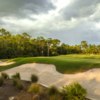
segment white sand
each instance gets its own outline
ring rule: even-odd
[[[9,65],[14,64],[14,62],[10,62],[6,61],[2,62],[4,61],[0,61],[0,66],[5,66]]]
[[[4,71],[7,73],[11,76],[12,75],[16,73],[17,72],[19,72],[21,74],[21,78],[24,80],[30,80],[31,73],[32,74],[36,74],[39,78],[38,84],[39,83],[47,87],[53,85],[57,86],[59,88],[72,82],[76,82],[76,81],[80,83],[83,87],[87,89],[88,94],[87,97],[91,98],[93,100],[100,100],[100,71],[99,67],[98,69],[92,69],[86,72],[75,74],[62,74],[56,71],[55,66],[50,64],[41,64],[34,63],[30,64],[25,64],[11,69]]]

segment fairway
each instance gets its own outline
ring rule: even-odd
[[[57,71],[61,72],[59,73],[65,73],[63,74],[68,73],[68,74],[81,72],[94,68],[100,68],[100,55],[66,55],[62,56],[64,55],[60,56],[46,57],[22,57],[13,59],[9,59],[8,61],[12,61],[16,63],[9,65],[5,66],[1,66],[0,68],[0,72],[1,71],[11,68],[16,67],[23,64],[30,63],[39,63],[50,64],[54,64],[56,67]]]

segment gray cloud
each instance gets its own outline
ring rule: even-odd
[[[61,14],[63,15],[65,19],[71,19],[72,17],[76,18],[83,17],[87,17],[91,15],[96,11],[96,7],[100,2],[100,0],[73,0],[71,4],[60,11]]]
[[[77,26],[70,29],[67,29],[67,26],[66,29],[57,31],[56,30],[52,32],[50,33],[52,34],[45,34],[47,33],[41,34],[37,34],[37,36],[41,36],[40,35],[53,38],[57,38],[61,40],[62,42],[73,45],[74,44],[80,44],[81,41],[84,40],[88,41],[88,43],[96,44],[100,44],[100,29],[96,29],[95,26],[95,22],[84,21],[84,20],[79,23],[82,23],[77,25]]]
[[[15,17],[19,16],[24,17],[29,15],[27,14],[31,14],[34,13],[32,14],[36,13],[34,14],[43,13],[47,13],[50,9],[54,9],[55,8],[54,5],[49,1],[51,0],[0,0],[0,16],[15,16]]]
[[[0,27],[1,27],[5,28],[13,33],[19,33],[26,32],[30,33],[33,37],[40,36],[56,38],[60,39],[63,42],[70,44],[78,44],[81,42],[79,41],[85,40],[89,42],[90,43],[99,43],[100,41],[100,26],[99,28],[100,22],[100,0],[71,0],[71,3],[65,7],[65,6],[58,10],[60,5],[55,7],[54,4],[51,3],[51,0],[0,0]],[[66,3],[66,0],[64,0],[64,3]],[[58,2],[53,2],[56,3]],[[35,18],[34,16],[35,14]]]

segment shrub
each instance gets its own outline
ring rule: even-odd
[[[9,78],[8,74],[4,73],[1,73],[1,76],[5,79],[9,79]]]
[[[2,76],[0,76],[0,86],[2,86],[4,82],[4,80]]]
[[[64,97],[65,99],[72,100],[85,100],[85,99],[87,92],[86,91],[80,84],[76,83],[73,83],[69,85],[64,87],[63,88],[62,93],[63,91]]]
[[[21,80],[17,79],[12,79],[13,81],[13,87],[14,85],[17,89],[22,90],[23,88],[23,83],[22,85]]]
[[[16,87],[17,89],[22,90],[24,88],[23,85],[20,80],[15,81],[17,82]]]
[[[16,86],[18,79],[13,79],[15,78],[12,79],[13,85],[14,86]]]
[[[12,78],[15,79],[22,79],[20,77],[20,73],[17,73],[13,75]]]
[[[37,84],[31,84],[31,85],[28,90],[28,92],[35,93],[36,93],[36,94],[40,92],[40,86]]]
[[[38,81],[38,77],[36,75],[32,74],[31,77],[31,82],[35,82],[34,83]]]
[[[51,95],[55,95],[59,93],[58,89],[54,86],[51,86],[48,90],[48,94]]]

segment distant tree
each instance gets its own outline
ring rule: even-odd
[[[23,34],[22,32],[22,36],[25,38],[30,39],[31,37],[28,33],[24,32]]]
[[[37,43],[40,54],[40,56],[44,56],[44,52],[45,54],[44,50],[45,52],[46,41],[44,37],[37,37]]]
[[[47,56],[51,55],[50,54],[50,49],[52,45],[52,39],[50,38],[48,38],[46,42],[47,42]]]
[[[0,56],[1,60],[3,58],[11,58],[27,56],[53,56],[65,54],[76,54],[83,53],[96,54],[100,54],[100,45],[98,45],[88,44],[87,41],[82,41],[80,45],[70,45],[63,43],[59,42],[61,41],[57,39],[47,38],[49,39],[39,36],[41,37],[33,38],[29,35],[29,34],[25,32],[21,34],[15,34],[15,35],[3,28],[1,28],[0,31]]]
[[[1,28],[0,31],[0,35],[3,36],[11,36],[10,32],[7,31],[3,28]]]
[[[88,49],[88,45],[87,41],[81,41],[81,48],[84,54],[85,52],[86,54],[87,47]]]

